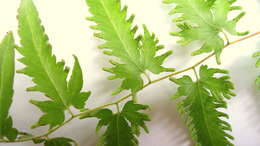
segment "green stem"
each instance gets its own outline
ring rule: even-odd
[[[147,74],[149,73],[144,72],[144,74],[146,77],[148,81],[148,83],[151,83],[152,81],[149,75]]]
[[[43,134],[38,136],[21,139],[18,139],[14,141],[10,141],[5,139],[0,139],[0,144],[1,142],[6,143],[12,143],[21,142],[30,141],[34,139],[45,137],[51,134],[68,123],[74,119],[96,111],[109,106],[116,105],[132,96],[133,96],[133,94],[129,94],[111,103],[105,104],[92,109],[89,109],[80,113],[75,115],[69,109],[69,111],[72,116],[60,125],[52,129]],[[190,67],[184,69],[170,74],[159,78],[155,80],[150,80],[152,81],[146,84],[145,84],[141,90],[142,90],[152,84],[154,84],[163,80],[167,79],[171,77],[188,71],[193,69],[193,70],[198,66],[216,54],[213,53],[209,55],[201,60]],[[260,34],[260,31],[242,38],[232,42],[228,43],[224,48],[226,48],[231,45],[235,44],[242,41],[253,37]],[[77,146],[77,144],[74,145]]]
[[[221,31],[223,34],[227,42],[228,45],[230,43],[229,39],[227,35],[224,31]]]

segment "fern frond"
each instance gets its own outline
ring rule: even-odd
[[[52,48],[48,41],[48,38],[40,21],[37,10],[32,0],[22,0],[19,10],[19,33],[21,40],[21,47],[17,49],[23,56],[19,61],[27,67],[18,71],[20,73],[30,76],[35,84],[35,86],[27,89],[29,91],[38,91],[44,93],[50,100],[41,102],[31,100],[31,102],[41,109],[45,114],[45,115],[41,117],[39,121],[34,127],[46,125],[50,124],[51,127],[61,124],[64,120],[64,110],[68,110],[71,105],[75,106],[77,108],[83,108],[87,99],[90,94],[88,93],[79,93],[82,88],[82,72],[77,59],[75,56],[75,65],[73,71],[72,76],[68,84],[67,80],[69,69],[65,65],[65,61],[57,62],[56,57],[52,53]],[[55,122],[55,113],[58,118],[57,118]],[[51,108],[54,111],[50,111]]]
[[[103,126],[107,127],[105,133],[100,138],[99,142],[99,146],[138,146],[138,141],[137,136],[139,136],[140,132],[140,127],[144,129],[147,133],[148,132],[148,128],[146,127],[145,122],[150,120],[148,116],[149,115],[143,114],[145,113],[140,113],[140,110],[144,110],[148,109],[148,106],[144,105],[136,104],[135,105],[133,101],[128,101],[125,105],[122,111],[114,114],[111,110],[107,109],[103,109],[89,115],[85,115],[81,118],[95,117],[99,119],[101,119],[100,120],[97,126],[97,131],[99,131]]]
[[[167,69],[161,66],[163,62],[172,52],[168,52],[162,56],[156,57],[156,52],[159,50],[160,46],[157,46],[158,41],[154,38],[156,37],[150,35],[148,31],[145,26],[145,35],[140,42],[140,36],[136,37],[137,26],[133,26],[134,15],[127,19],[127,7],[121,8],[121,4],[119,0],[86,0],[89,7],[89,11],[92,13],[93,17],[89,17],[88,19],[95,22],[97,25],[90,27],[100,32],[95,34],[95,36],[106,41],[106,42],[98,47],[102,49],[105,49],[104,53],[108,55],[117,57],[118,61],[110,61],[115,66],[111,68],[104,68],[104,70],[115,74],[108,79],[115,79],[119,78],[124,80],[121,86],[114,94],[118,93],[125,89],[135,92],[143,87],[143,80],[141,74],[145,72],[145,70],[149,70],[152,72],[157,74],[166,71],[172,71],[172,69]]]
[[[6,137],[11,140],[12,140],[16,139],[18,132],[14,127],[13,129],[12,119],[9,115],[9,110],[12,103],[13,93],[14,93],[13,88],[14,77],[15,69],[15,53],[14,51],[15,47],[13,35],[10,31],[4,38],[0,44],[0,138]]]
[[[175,32],[171,35],[177,36],[183,38],[178,42],[184,45],[188,44],[193,41],[199,40],[203,42],[202,47],[198,50],[193,52],[192,55],[198,55],[203,53],[214,52],[216,57],[217,63],[220,64],[220,55],[224,46],[224,41],[220,35],[220,33],[225,33],[225,31],[233,35],[245,35],[249,32],[236,32],[236,26],[237,22],[245,15],[245,11],[240,13],[234,18],[230,20],[228,18],[229,11],[238,10],[242,9],[239,7],[233,6],[233,3],[237,0],[228,1],[230,0],[209,0],[211,1],[205,0],[164,0],[164,3],[169,4],[173,3],[177,5],[169,14],[171,15],[180,14],[180,17],[174,18],[173,21],[179,24],[176,25],[180,28],[180,32]]]
[[[235,95],[231,90],[234,89],[233,85],[229,80],[228,82],[229,77],[225,75],[220,77],[215,77],[215,74],[227,74],[227,71],[218,69],[210,69],[206,66],[201,66],[199,75],[199,79],[195,82],[188,76],[185,76],[179,79],[170,78],[173,82],[180,86],[174,97],[184,97],[178,104],[179,109],[184,116],[186,120],[185,120],[190,130],[191,135],[198,145],[205,146],[234,146],[230,141],[234,138],[227,132],[231,130],[231,126],[223,119],[229,116],[219,110],[227,107],[226,100],[230,98]]]

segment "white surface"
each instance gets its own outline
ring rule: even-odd
[[[117,98],[109,96],[111,92],[119,83],[119,81],[109,81],[105,78],[109,75],[100,69],[108,64],[107,61],[108,57],[104,56],[96,47],[101,42],[92,36],[93,31],[89,29],[91,22],[86,21],[85,17],[90,15],[84,0],[35,0],[37,6],[42,20],[53,47],[53,51],[59,59],[63,59],[71,64],[73,60],[72,54],[76,54],[79,58],[85,75],[85,90],[92,90],[92,95],[88,103],[88,107],[94,107]],[[254,79],[259,74],[260,70],[254,67],[255,60],[251,58],[252,53],[260,49],[260,36],[251,39],[241,42],[230,47],[223,52],[222,59],[223,64],[219,67],[224,68],[229,70],[236,87],[236,92],[238,96],[230,101],[228,111],[233,129],[232,135],[235,137],[234,145],[238,146],[260,146],[260,118],[259,114],[260,108],[259,92],[254,88]],[[186,129],[175,109],[175,103],[169,99],[169,95],[175,92],[176,86],[166,80],[149,87],[139,93],[139,102],[151,105],[152,110],[148,113],[151,115],[152,121],[148,123],[150,130],[150,134],[142,134],[140,138],[140,146],[188,146],[192,145]],[[174,55],[168,60],[167,65],[179,69],[186,67],[200,59],[203,56],[189,57],[192,46],[185,47],[181,47],[175,43],[176,38],[170,36],[169,32],[177,29],[171,22],[171,18],[167,15],[170,7],[162,4],[160,0],[121,0],[129,6],[129,12],[136,14],[135,22],[140,25],[144,23],[148,26],[149,30],[155,32],[161,43],[165,45],[167,49],[174,49]],[[11,112],[16,127],[21,130],[31,132],[37,135],[47,130],[47,128],[40,128],[32,131],[29,127],[36,121],[42,113],[35,107],[28,103],[29,98],[36,99],[43,96],[38,93],[29,93],[24,90],[32,84],[30,78],[17,74],[15,81],[15,94]],[[96,119],[88,119],[83,121],[75,120],[50,136],[59,136],[71,137],[80,142],[80,146],[94,146],[97,138],[95,130]],[[17,27],[16,13],[19,4],[19,0],[0,0],[0,38],[2,38],[7,31],[11,30],[16,33]],[[260,30],[260,0],[239,0],[239,2],[244,8],[247,13],[247,15],[239,25],[240,30],[249,30],[253,32]],[[25,143],[13,144],[0,144],[0,146],[34,146],[29,142]],[[206,62],[212,67],[216,67],[214,59]],[[17,63],[17,70],[23,66],[19,63]],[[15,40],[19,43],[17,35]]]

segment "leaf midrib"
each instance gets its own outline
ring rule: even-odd
[[[211,24],[206,21],[208,19],[205,18],[201,15],[200,14],[198,10],[196,9],[198,8],[193,6],[191,1],[189,0],[190,5],[192,8],[200,18],[201,18],[204,23],[214,28],[215,28],[215,26]]]
[[[49,79],[53,86],[60,99],[65,107],[68,108],[66,102],[64,101],[65,97],[62,96],[59,91],[57,86],[53,80],[50,74],[48,69],[42,64],[44,64],[41,57],[40,57],[39,53],[36,48],[42,48],[42,46],[39,47],[36,43],[35,45],[35,40],[36,42],[35,38],[38,36],[34,34],[32,30],[32,24],[29,17],[31,16],[29,15],[28,14],[29,11],[30,13],[29,8],[25,9],[27,8],[22,9],[26,12],[25,17],[29,26],[29,30],[32,36],[32,40],[34,41],[32,41],[34,48],[35,46],[35,51],[37,52],[36,56],[37,55],[40,61],[41,65],[42,68],[43,66],[44,71],[46,74],[48,79]],[[33,12],[36,13],[38,12]],[[38,15],[37,13],[36,15]],[[38,19],[37,17],[36,19]]]
[[[204,124],[206,128],[207,134],[209,137],[209,138],[211,145],[212,146],[214,145],[214,143],[212,139],[211,132],[210,134],[208,120],[206,117],[207,113],[205,112],[205,108],[203,103],[202,102],[202,98],[203,98],[201,93],[200,84],[198,80],[196,83],[196,85],[195,83],[198,93],[199,103],[201,107],[202,111],[203,118]]]
[[[1,101],[5,99],[3,97],[6,95],[3,95],[3,91],[6,90],[3,88],[7,86],[4,85],[4,77],[6,77],[2,74],[5,74],[5,70],[1,68],[4,66],[3,64],[4,64],[6,52],[7,50],[4,50],[4,53],[0,55],[3,55],[2,59],[3,59],[2,63],[0,67],[1,69],[0,82],[1,82],[0,85],[0,105],[5,102],[1,102]],[[11,43],[10,42],[12,38],[10,36],[6,36],[8,37],[6,41],[7,43],[7,44],[4,49],[6,48],[9,49],[11,47]],[[2,115],[1,113],[0,115]],[[2,116],[1,117],[2,119]]]
[[[105,11],[105,13],[109,19],[108,19],[109,21],[112,25],[121,43],[124,47],[124,51],[125,50],[127,54],[131,59],[132,64],[134,64],[139,71],[142,72],[143,72],[142,68],[134,61],[133,61],[132,57],[133,58],[131,54],[128,50],[127,48],[128,48],[124,41],[122,39],[120,35],[119,31],[116,26],[116,24],[112,21],[111,16],[108,9],[106,7],[105,2],[104,4],[103,0],[100,0],[100,2],[103,7]]]

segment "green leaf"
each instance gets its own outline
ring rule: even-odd
[[[30,102],[36,106],[44,113],[45,113],[39,120],[36,124],[32,126],[32,128],[36,128],[40,126],[43,126],[49,124],[51,128],[55,126],[60,124],[61,123],[65,120],[64,107],[63,105],[60,105],[52,101],[39,101],[31,100]]]
[[[57,137],[59,138],[54,138],[46,140],[46,143],[45,141],[44,146],[72,146],[72,144],[74,141],[74,140],[67,138],[61,137]]]
[[[240,10],[241,7],[232,6],[236,0],[228,1],[230,0],[171,0],[164,0],[164,3],[169,4],[173,3],[176,4],[175,8],[168,14],[172,15],[179,14],[179,16],[172,21],[179,23],[176,25],[180,28],[180,32],[176,32],[172,33],[174,36],[178,36],[182,38],[179,42],[184,45],[188,44],[191,42],[198,40],[202,41],[203,43],[202,47],[198,50],[193,52],[192,55],[198,55],[203,53],[214,52],[216,57],[217,63],[220,64],[220,55],[224,46],[224,41],[220,35],[222,33],[225,31],[233,35],[245,35],[249,32],[236,32],[236,23],[246,14],[243,12],[239,13],[236,17],[230,20],[228,18],[229,13],[234,10]]]
[[[36,139],[32,139],[32,140],[34,144],[38,144],[42,143],[46,141],[46,139],[38,138]]]
[[[172,78],[171,80],[180,86],[177,91],[176,96],[179,97],[183,97],[178,104],[178,108],[180,112],[185,118],[185,120],[190,130],[191,135],[197,144],[203,146],[234,146],[229,140],[234,138],[227,132],[232,130],[230,124],[223,120],[229,116],[219,110],[227,107],[226,100],[231,98],[235,94],[230,90],[234,89],[233,84],[228,80],[227,71],[218,69],[211,69],[206,66],[201,66],[198,79],[195,83],[188,75],[178,79]],[[226,74],[222,76],[215,74]]]
[[[71,77],[70,78],[68,85],[68,90],[71,95],[71,103],[75,108],[80,109],[84,108],[85,107],[85,103],[88,99],[91,93],[89,92],[81,92],[83,85],[83,77],[82,70],[79,63],[78,59],[75,55],[74,58],[75,60],[74,65],[74,66]]]
[[[103,109],[89,115],[85,116],[85,118],[88,117],[95,117],[99,119],[100,119],[98,124],[97,126],[97,130],[98,130],[103,127],[107,127],[105,132],[100,138],[99,142],[99,146],[137,146],[138,144],[137,136],[139,136],[140,132],[140,127],[144,129],[147,133],[149,131],[148,130],[145,124],[145,122],[150,120],[148,116],[148,115],[138,112],[141,110],[145,110],[149,107],[145,105],[135,104],[134,105],[133,101],[128,101],[125,105],[122,111],[122,112],[114,114],[111,110],[107,109]]]
[[[121,4],[119,0],[86,0],[89,7],[89,11],[92,13],[93,17],[88,18],[89,20],[94,21],[97,25],[90,27],[100,32],[95,34],[95,36],[107,41],[98,48],[105,49],[104,53],[108,55],[116,57],[117,61],[111,60],[111,64],[115,66],[111,68],[104,68],[104,70],[113,74],[109,79],[123,79],[122,84],[120,88],[113,93],[116,94],[125,89],[130,90],[133,92],[137,92],[139,90],[143,87],[143,80],[141,76],[146,70],[150,71],[157,74],[166,71],[173,71],[172,69],[168,69],[161,66],[163,62],[172,52],[168,52],[160,56],[156,56],[157,51],[163,47],[157,45],[158,41],[155,37],[150,35],[146,27],[144,27],[145,31],[144,37],[136,37],[137,26],[133,26],[132,24],[134,17],[132,14],[130,18],[127,18],[127,7],[121,8]]]
[[[18,134],[18,130],[15,128],[13,128],[13,121],[11,117],[8,117],[4,122],[4,124],[2,128],[2,135],[9,139],[11,141],[15,140],[17,138]]]
[[[65,65],[65,61],[57,62],[55,55],[52,54],[52,48],[49,43],[48,38],[44,31],[44,29],[39,18],[37,10],[32,0],[22,0],[20,5],[18,18],[19,20],[19,33],[21,40],[21,46],[17,49],[23,57],[19,61],[25,65],[25,68],[16,72],[22,73],[32,78],[32,79],[36,86],[26,89],[29,91],[38,91],[44,93],[50,100],[41,102],[33,101],[31,102],[39,108],[45,113],[33,127],[37,127],[41,126],[50,125],[51,128],[60,124],[64,121],[64,111],[69,109],[71,105],[79,109],[84,108],[86,100],[87,100],[91,92],[81,92],[82,87],[83,83],[83,77],[81,68],[78,61],[77,57],[75,55],[75,64],[73,70],[72,75],[69,81],[67,81],[69,70]]]
[[[140,129],[139,127],[143,128],[147,133],[149,132],[147,126],[145,124],[146,121],[150,121],[150,119],[148,115],[144,113],[141,113],[138,111],[142,110],[146,110],[150,107],[146,105],[136,104],[135,105],[133,101],[130,101],[126,103],[121,113],[131,124],[131,126],[135,134],[138,135],[140,134]]]
[[[13,94],[13,86],[14,78],[15,66],[14,59],[15,61],[14,47],[15,49],[14,39],[12,34],[10,31],[5,37],[2,41],[0,45],[0,137],[6,136],[7,137],[13,140],[15,136],[10,136],[10,134],[11,133],[15,133],[11,126],[7,129],[5,123],[12,117],[9,117],[9,110],[12,102]],[[10,130],[10,133],[5,132],[4,129],[9,130]]]

